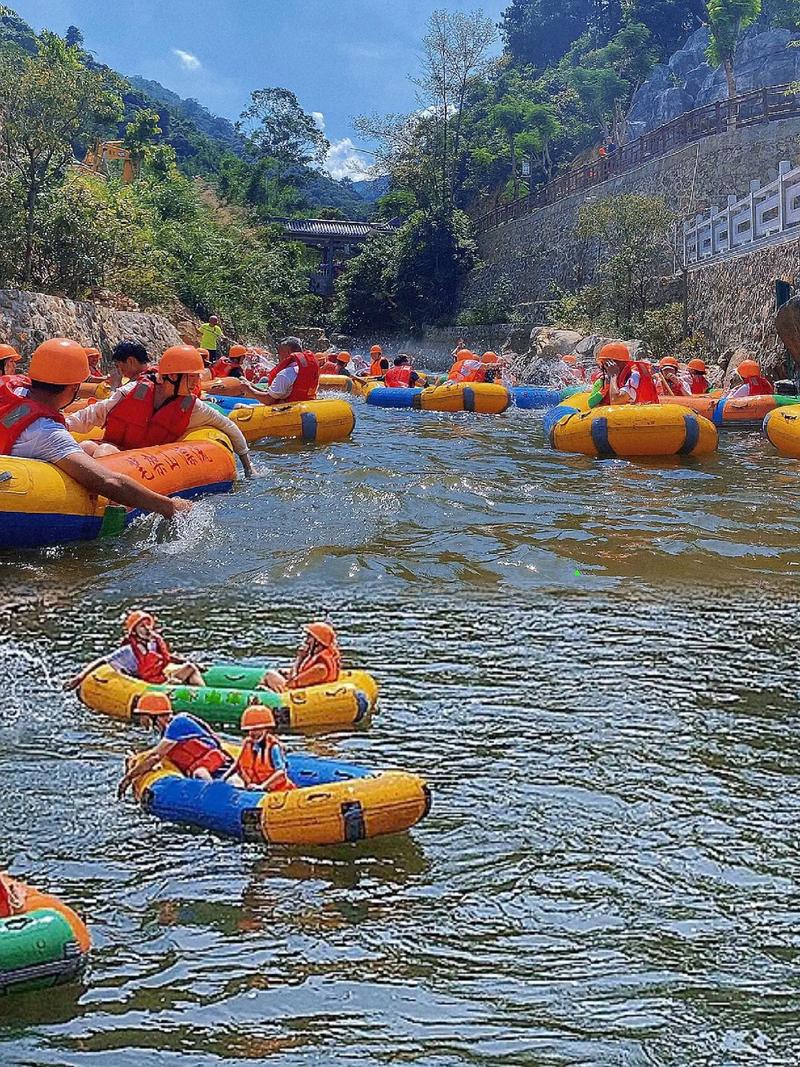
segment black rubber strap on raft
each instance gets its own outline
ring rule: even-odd
[[[474,412],[475,410],[475,394],[473,389],[469,387],[465,387],[463,391],[463,406],[465,411]]]
[[[687,456],[691,454],[698,443],[700,432],[699,422],[694,414],[687,414],[684,416],[685,438],[684,442],[677,454],[681,456]]]
[[[366,837],[366,830],[364,821],[362,805],[359,801],[348,801],[341,804],[341,811],[344,827],[344,842],[352,842],[362,840]]]
[[[592,420],[591,427],[591,437],[599,458],[612,458],[616,456],[615,452],[609,441],[608,434],[608,421],[607,417],[596,417]]]

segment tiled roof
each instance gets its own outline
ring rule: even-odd
[[[344,220],[310,219],[273,219],[284,227],[285,236],[309,237],[363,238],[375,233],[382,232],[383,228],[375,226],[369,223]]]

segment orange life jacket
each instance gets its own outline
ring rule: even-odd
[[[240,362],[235,362],[224,355],[211,366],[211,373],[214,378],[233,377],[237,376],[234,372],[241,374],[242,370]]]
[[[649,368],[639,361],[634,361],[626,364],[617,379],[617,385],[621,390],[629,379],[634,370],[639,370],[640,379],[634,402],[639,404],[660,402],[655,383]]]
[[[154,632],[153,637],[157,649],[142,649],[139,643],[132,635],[127,639],[136,659],[138,678],[151,684],[162,684],[166,681],[165,668],[172,660],[170,649],[166,642],[160,634]]]
[[[155,383],[147,378],[138,379],[134,388],[128,393],[112,408],[107,417],[103,440],[113,444],[121,450],[135,449],[177,441],[187,431],[197,397],[193,395],[174,397],[155,411]]]
[[[194,720],[206,729],[207,733],[201,736],[177,740],[170,750],[168,758],[183,775],[190,777],[199,769],[203,767],[213,774],[232,762],[231,758],[222,748],[218,738],[199,720]]]
[[[679,396],[681,397],[690,395],[685,386],[679,379],[673,379],[668,382],[665,377],[657,388],[660,396],[668,399],[671,396]]]
[[[11,380],[20,379],[15,386],[6,381],[0,384],[0,454],[10,455],[14,445],[22,433],[39,418],[48,418],[65,426],[64,416],[53,409],[14,392],[13,388],[31,384],[24,376],[11,375]]]
[[[394,366],[385,372],[384,379],[385,386],[391,388],[410,387],[412,371],[412,367],[408,365],[402,365],[398,366]]]
[[[279,372],[295,364],[298,368],[298,374],[288,396],[284,398],[287,403],[312,399],[316,396],[320,372],[320,367],[313,353],[309,351],[292,353],[280,361],[267,375],[267,382],[270,386]]]
[[[708,393],[710,388],[710,384],[707,378],[703,375],[692,374],[690,382],[691,395],[702,395]]]
[[[369,376],[374,377],[378,377],[382,376],[381,363],[382,356],[376,360],[373,360],[370,366],[369,372]]]
[[[262,741],[255,741],[248,736],[243,743],[236,765],[236,769],[247,786],[260,786],[267,782],[278,769],[272,758],[274,745],[284,752],[283,744],[275,736],[269,735]],[[296,786],[288,777],[284,770],[280,777],[270,786],[270,792],[294,790]]]
[[[342,658],[338,647],[334,646],[327,648],[323,648],[306,656],[293,670],[287,679],[287,686],[291,689],[302,688],[309,685],[329,684],[338,680],[342,665]],[[319,667],[324,667],[324,676],[320,677]]]

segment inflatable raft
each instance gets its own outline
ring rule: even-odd
[[[600,458],[621,457],[625,458],[705,455],[716,450],[718,442],[717,430],[710,421],[684,408],[671,404],[615,405],[588,409],[588,394],[580,394],[546,413],[544,420],[544,428],[552,448],[560,451],[577,453]]]
[[[0,995],[50,987],[77,979],[84,969],[91,945],[90,935],[85,925],[74,911],[55,897],[23,885],[25,903],[23,912],[0,920]]]
[[[713,415],[713,423],[719,427],[755,428],[762,425],[766,416],[777,409],[798,404],[798,397],[782,395],[765,394],[737,399],[720,399],[716,405]]]
[[[121,532],[140,512],[114,504],[104,497],[94,496],[54,465],[40,461],[0,456],[0,548],[32,548],[92,539]],[[191,432],[179,443],[123,452],[101,459],[99,463],[108,469],[126,475],[162,494],[190,498],[204,494],[230,491],[236,479],[235,459],[228,437],[216,431],[198,430]]]
[[[239,399],[233,407],[224,411],[239,428],[248,442],[252,444],[267,438],[294,438],[313,443],[322,444],[345,440],[351,435],[355,425],[354,409],[344,400],[331,399],[317,400],[275,405],[266,405]],[[210,395],[209,400],[213,402],[218,398]]]
[[[800,458],[800,402],[794,397],[795,404],[781,407],[767,414],[763,421],[763,432],[772,445],[782,454],[794,458]]]
[[[513,405],[523,409],[541,409],[553,407],[573,396],[583,391],[587,391],[588,386],[578,384],[558,389],[532,386],[524,386],[512,387],[510,391]]]
[[[430,790],[420,777],[406,772],[374,772],[337,760],[291,754],[287,755],[287,772],[297,789],[273,793],[237,788],[223,781],[206,783],[184,777],[170,763],[148,774],[134,784],[134,794],[145,811],[163,820],[201,827],[237,840],[284,845],[336,845],[408,830],[430,811]],[[225,746],[235,757],[238,746]]]
[[[78,691],[79,699],[89,708],[120,720],[138,722],[142,717],[136,708],[143,693],[156,691],[168,693],[174,710],[195,714],[213,727],[238,729],[242,713],[250,704],[260,704],[273,710],[278,732],[348,728],[365,720],[377,702],[378,686],[374,678],[364,671],[341,671],[338,682],[277,693],[258,687],[266,668],[215,667],[203,674],[208,685],[201,687],[182,685],[151,685],[104,665],[87,675]]]
[[[318,387],[319,392],[342,392],[363,398],[371,386],[381,383],[379,379],[361,378],[355,378],[344,375],[326,375],[320,375]]]
[[[426,388],[396,388],[378,387],[371,390],[366,397],[367,404],[387,408],[407,408],[448,412],[467,411],[480,413],[499,414],[506,410],[511,402],[510,392],[505,386],[486,383],[452,383]]]

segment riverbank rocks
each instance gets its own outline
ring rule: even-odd
[[[182,343],[181,335],[165,317],[155,314],[117,310],[87,301],[74,301],[49,295],[18,290],[0,290],[0,342],[14,345],[23,356],[29,357],[36,346],[48,338],[56,336],[69,337],[86,346],[97,347],[107,359],[114,346],[122,340],[137,340],[145,346],[154,359],[167,347]]]

